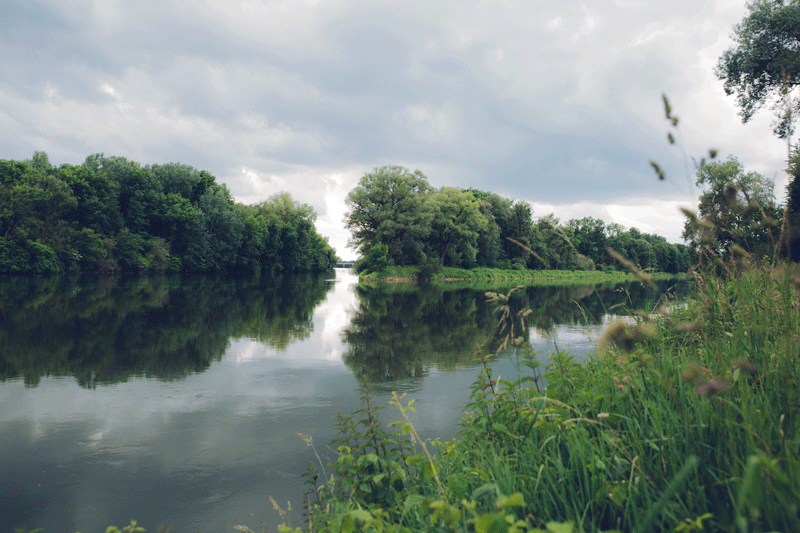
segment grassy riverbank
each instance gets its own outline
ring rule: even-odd
[[[446,283],[460,281],[554,281],[558,282],[581,281],[599,282],[612,281],[622,281],[636,279],[634,275],[626,271],[606,270],[507,270],[486,268],[466,269],[447,267],[443,267],[428,275],[429,281],[435,283]],[[420,277],[420,266],[389,266],[379,271],[360,275],[360,282],[416,282]],[[653,277],[675,277],[669,274],[657,274]]]
[[[654,318],[642,313],[633,325],[613,325],[605,335],[599,354],[578,366],[568,354],[552,354],[547,365],[540,365],[524,344],[514,340],[524,322],[525,311],[510,308],[505,294],[489,294],[498,306],[500,325],[518,363],[519,375],[501,377],[492,372],[492,356],[483,357],[483,368],[475,383],[459,437],[452,442],[421,442],[415,434],[411,401],[397,397],[391,411],[381,411],[382,419],[397,420],[394,432],[383,425],[366,390],[363,410],[339,420],[340,437],[309,472],[308,499],[303,517],[294,516],[294,526],[306,531],[516,531],[585,532],[606,531],[643,532],[658,531],[800,531],[800,305],[798,268],[761,266],[720,276],[697,273],[697,293],[685,306]]]

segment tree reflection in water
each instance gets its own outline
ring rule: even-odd
[[[279,277],[239,276],[104,278],[83,279],[22,277],[0,278],[0,381],[22,377],[27,385],[36,386],[43,376],[74,376],[82,388],[121,382],[140,376],[164,380],[179,379],[206,369],[225,354],[231,339],[249,338],[280,351],[312,334],[314,310],[325,298],[334,283],[329,274]],[[356,287],[357,306],[341,336],[344,344],[343,362],[357,376],[376,384],[423,377],[433,368],[444,371],[473,365],[482,344],[494,351],[499,340],[494,305],[487,302],[487,290],[505,294],[515,285],[458,286],[370,285]],[[560,324],[597,325],[614,306],[652,310],[656,304],[652,293],[635,282],[619,285],[528,286],[513,293],[509,301],[514,310],[531,308],[526,324],[539,333],[547,334]],[[689,292],[687,283],[660,282],[658,294],[668,293],[680,297]]]
[[[27,386],[36,386],[43,376],[74,376],[82,387],[93,388],[100,384],[124,382],[136,375],[170,381],[207,370],[212,362],[220,360],[232,339],[247,337],[281,350],[310,335],[314,308],[322,301],[332,285],[329,275],[304,275],[273,278],[254,276],[224,276],[115,278],[103,277],[86,280],[57,278],[11,277],[0,279],[0,381],[23,377]]]
[[[358,307],[343,335],[347,348],[342,359],[358,378],[364,377],[374,384],[424,376],[432,368],[445,370],[474,364],[482,345],[491,351],[496,349],[505,333],[498,331],[496,305],[487,301],[487,291],[507,294],[515,285],[498,285],[480,289],[474,287],[450,288],[446,285],[418,287],[402,285],[371,285],[357,287]],[[638,283],[582,285],[532,285],[513,292],[509,299],[512,317],[519,321],[516,311],[527,308],[532,311],[525,319],[527,327],[548,336],[557,325],[570,324],[587,326],[600,325],[613,308],[617,314],[625,314],[626,310],[654,310],[662,297],[671,299],[685,297],[690,289],[688,283],[669,280],[659,282],[657,291],[646,290]],[[514,330],[520,331],[519,323]]]

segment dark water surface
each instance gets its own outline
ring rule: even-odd
[[[453,438],[478,369],[474,362],[475,347],[490,337],[497,318],[486,299],[485,291],[507,292],[514,284],[488,288],[357,288],[351,270],[337,269],[335,276],[264,278],[209,277],[65,280],[42,278],[0,278],[0,533],[16,527],[42,527],[47,532],[102,532],[109,524],[121,527],[134,518],[150,532],[165,523],[177,532],[232,532],[239,523],[260,531],[263,521],[272,531],[280,519],[267,497],[272,496],[283,508],[291,500],[295,526],[301,521],[302,473],[315,456],[298,433],[310,436],[324,457],[338,411],[349,413],[359,408],[358,376],[366,376],[375,388],[377,403],[386,405],[393,389],[416,399],[415,426],[424,437]],[[612,318],[607,311],[618,303],[634,309],[653,309],[661,293],[686,295],[689,286],[663,281],[655,294],[634,283],[619,285],[532,286],[514,294],[513,306],[532,308],[530,340],[544,361],[556,347],[582,358]],[[494,365],[504,378],[517,372],[508,358]],[[397,418],[389,409],[382,411],[387,422]],[[623,305],[611,312],[625,314]]]

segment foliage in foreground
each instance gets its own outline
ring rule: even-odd
[[[797,268],[760,266],[731,272],[726,278],[697,272],[698,293],[685,308],[658,315],[637,314],[634,323],[611,326],[598,349],[600,354],[579,365],[567,354],[553,354],[545,364],[521,342],[526,310],[514,309],[507,295],[490,294],[500,312],[500,323],[520,372],[511,379],[497,379],[491,370],[492,357],[485,357],[458,438],[445,443],[420,441],[409,418],[414,404],[397,397],[391,402],[400,411],[396,431],[384,428],[366,388],[363,409],[339,420],[340,438],[334,442],[334,459],[310,468],[304,531],[562,531],[800,531],[800,394],[797,356],[800,349],[800,299]]]
[[[631,320],[610,325],[594,356],[578,365],[568,354],[555,353],[544,363],[527,346],[529,309],[515,308],[512,294],[485,293],[498,312],[499,346],[483,346],[496,356],[485,356],[457,439],[445,443],[420,441],[409,416],[414,404],[395,395],[391,403],[400,410],[399,433],[384,430],[365,388],[365,408],[339,420],[341,438],[334,443],[334,460],[310,467],[304,526],[296,530],[341,532],[368,531],[583,532],[718,531],[743,533],[753,531],[800,531],[800,364],[800,267],[778,261],[781,246],[774,246],[772,261],[743,248],[741,237],[770,217],[746,218],[750,206],[737,200],[740,193],[749,198],[745,183],[725,187],[726,216],[716,219],[687,211],[687,229],[697,235],[696,295],[684,305],[662,306],[657,310],[631,310]],[[492,359],[509,353],[516,358],[517,375],[508,380],[493,376]],[[651,288],[653,279],[637,264],[611,248],[607,253]],[[783,243],[785,225],[775,242],[770,227],[764,230],[769,242]],[[719,232],[734,217],[739,225],[734,232]],[[665,97],[666,119],[678,124]],[[660,166],[652,164],[662,180]]]

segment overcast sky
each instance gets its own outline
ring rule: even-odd
[[[36,150],[46,151],[54,164],[79,164],[92,153],[122,156],[143,164],[179,162],[210,171],[240,202],[255,203],[283,190],[316,209],[318,229],[345,259],[354,257],[343,222],[346,195],[373,167],[395,164],[422,171],[433,186],[472,187],[531,202],[535,218],[552,212],[563,221],[588,215],[679,241],[683,222],[677,206],[696,206],[692,158],[700,158],[712,147],[775,180],[778,201],[784,200],[786,145],[772,136],[770,111],[763,111],[750,123],[742,125],[733,98],[726,96],[712,70],[722,52],[731,45],[731,28],[747,14],[744,0],[712,1],[591,0],[583,2],[505,1],[468,1],[184,0],[4,0],[0,9],[0,159],[29,159]],[[680,120],[677,147],[670,147],[660,94],[667,93]],[[647,162],[654,158],[667,170],[667,182],[659,182]]]

